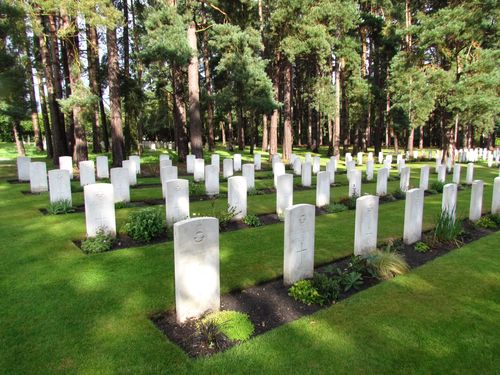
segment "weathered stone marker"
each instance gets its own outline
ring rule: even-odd
[[[166,181],[172,180],[174,179],[178,179],[178,168],[175,166],[167,166],[160,169],[160,175],[162,187],[162,195],[164,199],[166,196]]]
[[[175,282],[176,318],[179,323],[184,323],[187,319],[200,317],[207,312],[218,311],[220,307],[219,240],[219,226],[217,218],[205,217],[182,220],[173,226],[174,240],[174,262]]]
[[[70,156],[60,156],[59,159],[59,169],[68,171],[70,175],[70,179],[74,178],[73,177],[73,164],[72,157]]]
[[[179,221],[189,218],[189,211],[190,207],[189,200],[189,184],[188,180],[182,179],[173,179],[165,182],[166,192],[166,217],[167,225],[170,226]]]
[[[335,182],[335,181],[336,161],[335,161],[331,159],[331,160],[328,161],[326,165],[326,171],[328,172],[330,179],[330,184],[334,184]]]
[[[404,192],[405,192],[409,189],[410,177],[410,168],[405,166],[401,168],[400,181],[400,189]]]
[[[84,186],[96,183],[95,176],[95,170],[94,161],[86,160],[88,161],[83,161],[79,162],[80,178],[80,186]]]
[[[459,164],[455,164],[453,168],[453,183],[457,184],[458,185],[460,184],[461,170],[461,165]]]
[[[491,213],[494,214],[500,214],[500,177],[496,177],[494,180],[493,189],[492,204]]]
[[[372,181],[373,180],[374,172],[374,160],[372,159],[368,160],[367,159],[366,168],[366,177],[368,181]]]
[[[228,203],[229,209],[234,209],[236,214],[234,217],[234,220],[242,220],[246,216],[247,212],[247,186],[246,179],[241,176],[235,176],[228,179]]]
[[[479,180],[475,180],[472,185],[471,192],[470,204],[469,215],[469,220],[474,222],[480,219],[482,214],[482,205],[484,185],[483,181]]]
[[[289,174],[284,174],[279,176],[277,180],[276,197],[276,211],[277,215],[281,217],[284,215],[285,209],[293,205],[293,175]]]
[[[311,278],[314,272],[314,249],[315,227],[315,209],[313,205],[305,204],[299,204],[286,208],[285,213],[284,248],[284,285],[291,285],[302,279]]]
[[[127,169],[129,173],[129,180],[130,186],[134,186],[137,185],[137,176],[136,171],[135,162],[131,160],[123,160],[122,163],[122,167]]]
[[[211,196],[218,195],[220,190],[219,185],[219,171],[217,166],[215,165],[208,165],[206,166],[205,167],[205,190],[207,195]]]
[[[102,230],[113,237],[116,236],[115,204],[114,199],[114,192],[112,184],[98,183],[84,186],[85,216],[87,237],[95,237],[100,230]]]
[[[351,170],[349,176],[349,197],[357,196],[357,197],[361,196],[361,185],[362,181],[361,172],[360,170]]]
[[[51,203],[55,203],[61,201],[68,201],[70,205],[72,205],[71,182],[69,174],[67,170],[54,169],[48,172],[49,190],[49,197]]]
[[[466,180],[466,184],[471,185],[473,181],[474,169],[474,164],[472,163],[468,163],[467,167]]]
[[[220,171],[220,155],[216,154],[212,154],[211,157],[211,165],[216,166],[217,168],[217,173],[221,172]]]
[[[354,250],[354,255],[365,255],[376,249],[377,243],[378,217],[379,196],[366,195],[357,199],[356,202],[355,227]]]
[[[312,163],[306,162],[302,164],[301,171],[301,180],[302,186],[306,187],[310,187],[311,185],[312,175],[311,177],[312,168],[311,164]]]
[[[254,154],[254,160],[255,170],[261,170],[261,154]]]
[[[233,155],[234,165],[234,171],[241,171],[242,165],[242,158],[241,154],[235,154]]]
[[[454,218],[456,217],[456,213],[457,191],[457,185],[452,183],[444,185],[443,189],[442,204],[442,211],[445,212],[445,211]]]
[[[234,173],[233,168],[233,160],[231,159],[224,159],[223,162],[223,177],[226,178],[232,177]]]
[[[17,157],[16,161],[17,167],[18,182],[19,181],[30,181],[30,168],[31,158],[29,157]]]
[[[316,207],[322,207],[326,206],[330,204],[330,179],[329,174],[326,170],[321,172],[318,172],[317,176],[316,187]]]
[[[420,189],[425,190],[423,191],[428,190],[429,184],[429,177],[430,167],[427,165],[423,165],[420,172],[420,178],[419,185]]]
[[[114,203],[123,202],[130,202],[130,193],[129,172],[126,168],[120,167],[122,168],[111,168],[110,173],[110,179],[113,186],[114,196]]]
[[[254,164],[243,164],[242,167],[242,173],[243,177],[245,177],[247,184],[247,188],[248,190],[256,188],[255,187],[255,175]]]
[[[105,178],[109,178],[109,174],[108,157],[106,156],[97,156],[96,159],[97,174],[97,178],[101,179]]]
[[[198,158],[194,160],[194,172],[193,170],[194,176],[194,181],[196,182],[200,182],[204,181],[205,176],[204,175],[205,166],[204,159]]]
[[[440,182],[444,183],[446,178],[446,166],[441,164],[436,168],[438,176],[437,177],[439,182]]]
[[[294,160],[293,165],[293,169],[294,175],[301,175],[302,171],[302,163],[299,157],[298,157]]]
[[[274,183],[275,188],[277,185],[277,180],[278,176],[282,175],[286,173],[284,164],[280,162],[276,162],[273,167]]]
[[[186,169],[187,173],[194,173],[194,162],[197,156],[190,154],[186,156]]]
[[[379,196],[385,196],[387,193],[387,182],[389,173],[389,169],[385,167],[382,168],[377,171],[377,180],[376,195]]]
[[[129,160],[133,161],[135,166],[136,174],[141,174],[141,160],[139,155],[130,155],[129,158]]]
[[[47,173],[46,164],[45,162],[31,162],[30,165],[29,176],[30,174],[30,187],[31,193],[39,193],[48,191]]]
[[[411,244],[420,241],[422,233],[424,190],[422,189],[416,188],[407,191],[405,201],[404,232],[403,239],[405,244]]]
[[[320,169],[320,158],[319,156],[315,156],[313,159],[313,163],[312,168],[313,173],[315,174],[319,173]]]

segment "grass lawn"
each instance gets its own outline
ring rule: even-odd
[[[406,275],[381,284],[320,312],[269,332],[209,359],[192,360],[160,333],[147,318],[150,314],[174,307],[172,242],[85,257],[70,241],[84,236],[84,214],[44,216],[37,209],[47,207],[48,195],[28,196],[20,194],[28,185],[7,183],[16,174],[12,145],[0,144],[0,150],[0,361],[1,373],[76,373],[81,374],[136,373],[278,373],[485,373],[495,373],[500,366],[500,254],[498,250],[499,232],[434,261]],[[282,275],[283,225],[276,224],[221,234],[221,287],[223,292],[252,285]],[[316,223],[316,264],[351,255],[353,246],[354,210],[318,217]],[[379,239],[402,237],[404,201],[380,205],[379,220]],[[498,175],[498,170],[477,166],[474,177],[485,181],[484,212],[490,209],[493,178]],[[274,194],[249,197],[249,213],[274,211]],[[441,194],[425,198],[424,228],[431,228],[441,205]],[[161,197],[160,187],[133,190],[132,197],[138,199]],[[458,213],[467,216],[470,190],[460,191]],[[295,203],[314,203],[314,190],[294,193]],[[211,208],[209,202],[191,203],[191,212],[207,213]],[[347,194],[347,186],[332,188],[332,196],[335,200]],[[119,209],[117,213],[119,229],[130,209]],[[412,169],[412,184],[418,183],[418,164],[409,164]],[[364,184],[363,191],[374,192],[376,184]],[[75,203],[82,202],[82,193],[74,193]],[[399,181],[392,181],[389,192],[399,186]],[[216,205],[225,206],[225,199],[219,199]]]

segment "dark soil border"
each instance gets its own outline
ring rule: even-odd
[[[255,328],[253,337],[331,306],[331,305],[324,306],[314,305],[308,306],[288,296],[288,288],[283,285],[282,277],[242,290],[236,290],[225,295],[221,296],[221,310],[234,310],[247,313]],[[197,358],[209,356],[218,352],[222,352],[240,343],[224,340],[219,347],[209,347],[197,336],[196,320],[190,320],[182,324],[176,323],[175,310],[153,314],[150,319],[158,329],[164,333],[168,339],[178,345],[192,358]],[[414,245],[404,245],[398,250],[405,258],[411,270],[428,262],[490,234],[499,231],[498,227],[494,230],[478,228],[467,220],[464,223],[464,233],[457,243],[435,243],[426,253],[421,253],[414,250]],[[365,276],[362,286],[356,290],[352,289],[342,294],[334,304],[347,298],[354,294],[378,284],[383,281]],[[315,272],[321,272],[331,267],[345,268],[351,257],[347,257],[316,267]],[[422,236],[432,236],[432,231],[427,231]]]

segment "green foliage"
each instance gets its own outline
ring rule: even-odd
[[[478,227],[486,229],[494,229],[497,227],[497,223],[487,216],[483,216],[485,217],[482,217],[473,224],[476,225]]]
[[[385,251],[380,250],[376,250],[371,252],[364,257],[367,265],[371,271],[373,275],[380,279],[389,279],[395,276],[403,274],[409,271],[409,267],[402,255],[395,252]]]
[[[95,237],[89,237],[82,242],[81,247],[82,251],[87,254],[92,254],[105,252],[111,250],[114,242],[114,238],[107,233],[104,229],[99,229]]]
[[[205,194],[205,188],[203,184],[197,183],[194,182],[190,180],[189,183],[189,196],[191,197],[196,196],[200,196]]]
[[[445,184],[443,182],[439,181],[433,181],[431,185],[431,191],[435,191],[439,193],[442,193]]]
[[[392,194],[392,195],[396,200],[405,199],[406,193],[399,188],[397,188]]]
[[[419,252],[420,253],[425,253],[430,250],[429,244],[428,246],[425,242],[418,241],[414,246],[415,251]]]
[[[215,201],[212,201],[211,204],[212,211],[212,215],[210,216],[217,218],[219,222],[219,229],[222,230],[226,229],[228,225],[239,212],[235,207],[230,207],[232,206],[227,205],[227,209],[219,210],[218,211],[215,207]]]
[[[260,190],[254,189],[256,188],[250,188],[252,189],[248,189],[247,193],[249,196],[262,195],[264,194],[264,192]]]
[[[130,203],[126,202],[118,202],[116,203],[115,204],[115,209],[121,209],[130,207]]]
[[[491,219],[489,220],[491,220],[496,223],[497,226],[500,226],[500,214],[491,214],[487,216]]]
[[[363,282],[363,276],[361,272],[353,271],[349,271],[351,272],[347,272],[339,273],[339,277],[340,283],[343,287],[343,291],[346,292],[353,288],[355,289],[359,289]]]
[[[348,208],[346,205],[339,203],[335,203],[322,207],[329,213],[335,213],[342,212],[348,210]]]
[[[244,219],[244,223],[252,227],[258,227],[262,225],[262,224],[258,216],[254,214],[247,214]]]
[[[351,210],[356,208],[356,203],[358,196],[356,195],[354,195],[350,197],[345,197],[340,200],[340,203],[345,206],[350,210]]]
[[[65,214],[75,212],[75,210],[72,206],[72,205],[71,201],[67,200],[61,200],[56,202],[50,203],[47,209],[48,214],[53,215]]]
[[[324,298],[320,295],[318,291],[313,285],[312,280],[300,280],[294,284],[290,287],[288,292],[289,296],[290,296],[296,300],[301,302],[307,305],[318,304],[324,304]]]
[[[329,304],[337,300],[342,292],[342,288],[340,280],[337,278],[330,277],[324,273],[315,273],[314,277],[312,281],[312,285],[318,292],[322,298],[320,305]]]
[[[124,227],[125,232],[132,238],[137,241],[144,242],[149,242],[160,235],[164,230],[165,222],[164,224],[163,214],[158,208],[147,208],[136,211],[134,211],[129,215],[128,220]]]
[[[225,335],[229,339],[233,341],[246,341],[251,337],[254,331],[254,327],[247,314],[236,311],[221,311],[217,312],[211,313],[202,318],[200,323],[206,326],[211,327],[212,324],[216,326],[219,332]],[[209,330],[213,333],[213,327]]]
[[[197,333],[200,340],[204,343],[210,348],[214,348],[218,349],[222,348],[225,341],[226,337],[220,330],[219,326],[215,321],[211,320],[207,320],[201,319],[197,324]]]
[[[434,231],[434,238],[440,241],[448,242],[456,240],[458,236],[462,233],[463,229],[462,224],[459,220],[456,220],[453,214],[446,211],[442,211],[437,217]]]

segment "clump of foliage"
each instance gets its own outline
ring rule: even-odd
[[[356,201],[358,197],[358,195],[354,194],[353,196],[349,197],[345,197],[340,200],[340,203],[347,207],[347,208],[351,210],[356,208]]]
[[[424,242],[418,241],[414,246],[415,251],[419,252],[420,253],[425,253],[430,250],[430,247]]]
[[[212,217],[214,217],[218,219],[219,223],[219,229],[222,230],[226,229],[228,225],[239,212],[235,207],[230,207],[232,206],[227,205],[227,208],[224,210],[217,210],[215,207],[215,200],[212,200],[211,204],[212,208]]]
[[[408,272],[409,267],[402,255],[401,255],[396,252],[379,250],[374,250],[364,257],[367,266],[372,274],[376,277],[380,279],[386,280],[398,275]]]
[[[435,195],[439,193],[437,190],[429,189],[431,190],[427,190],[427,193],[430,195]]]
[[[47,209],[48,214],[53,215],[65,214],[75,212],[75,210],[72,206],[71,202],[68,200],[60,200],[50,204]]]
[[[262,224],[258,216],[254,214],[247,214],[244,219],[244,223],[252,227],[258,227],[262,225]]]
[[[264,192],[260,190],[258,190],[255,188],[250,188],[252,189],[248,189],[247,193],[249,196],[262,195],[264,194]]]
[[[289,288],[288,294],[294,299],[303,303],[307,305],[318,304],[324,304],[324,298],[320,294],[313,284],[311,280],[299,280]]]
[[[500,214],[491,214],[487,216],[489,217],[488,218],[494,222],[498,226],[500,226]]]
[[[114,238],[104,229],[99,229],[97,232],[95,237],[89,237],[82,242],[81,247],[82,251],[87,254],[92,254],[105,252],[111,250],[114,242]]]
[[[320,305],[329,304],[337,300],[342,292],[342,286],[340,280],[337,278],[330,277],[324,273],[316,273],[312,281],[312,286],[314,287],[321,297]]]
[[[406,194],[405,192],[400,189],[402,188],[397,188],[392,194],[392,195],[396,200],[405,199]]]
[[[210,313],[201,319],[200,323],[209,326],[215,325],[218,332],[226,336],[230,341],[245,341],[249,339],[254,332],[254,326],[250,320],[248,315],[244,313],[236,311],[220,311],[218,312]],[[213,332],[213,329],[209,330]]]
[[[212,320],[203,320],[203,319],[198,322],[197,327],[197,333],[200,340],[204,343],[210,348],[221,349],[226,341],[226,337],[220,330],[219,326]]]
[[[334,203],[323,207],[327,213],[335,213],[342,212],[348,210],[348,208],[346,205],[339,203]]]
[[[200,196],[205,194],[205,188],[203,184],[199,184],[194,182],[190,180],[189,183],[189,195],[190,197],[195,196]]]
[[[115,209],[121,209],[130,207],[130,203],[126,202],[118,202],[116,203],[115,204]]]
[[[483,216],[485,217],[482,217],[474,223],[476,225],[475,226],[486,229],[494,229],[497,227],[497,223],[487,216]]]
[[[462,223],[458,220],[456,220],[453,214],[445,210],[443,210],[436,219],[436,223],[434,231],[434,238],[440,241],[448,242],[456,240],[463,230]]]
[[[431,191],[436,191],[437,193],[441,193],[443,192],[444,184],[443,182],[437,181],[433,181],[431,185]]]
[[[380,200],[386,202],[392,202],[396,200],[396,199],[393,195],[389,193],[390,194],[388,194],[381,196],[380,195]]]
[[[165,225],[162,212],[155,208],[147,208],[141,210],[132,212],[129,216],[128,221],[125,225],[124,229],[130,237],[137,241],[144,242],[149,242],[160,235],[164,230]]]

